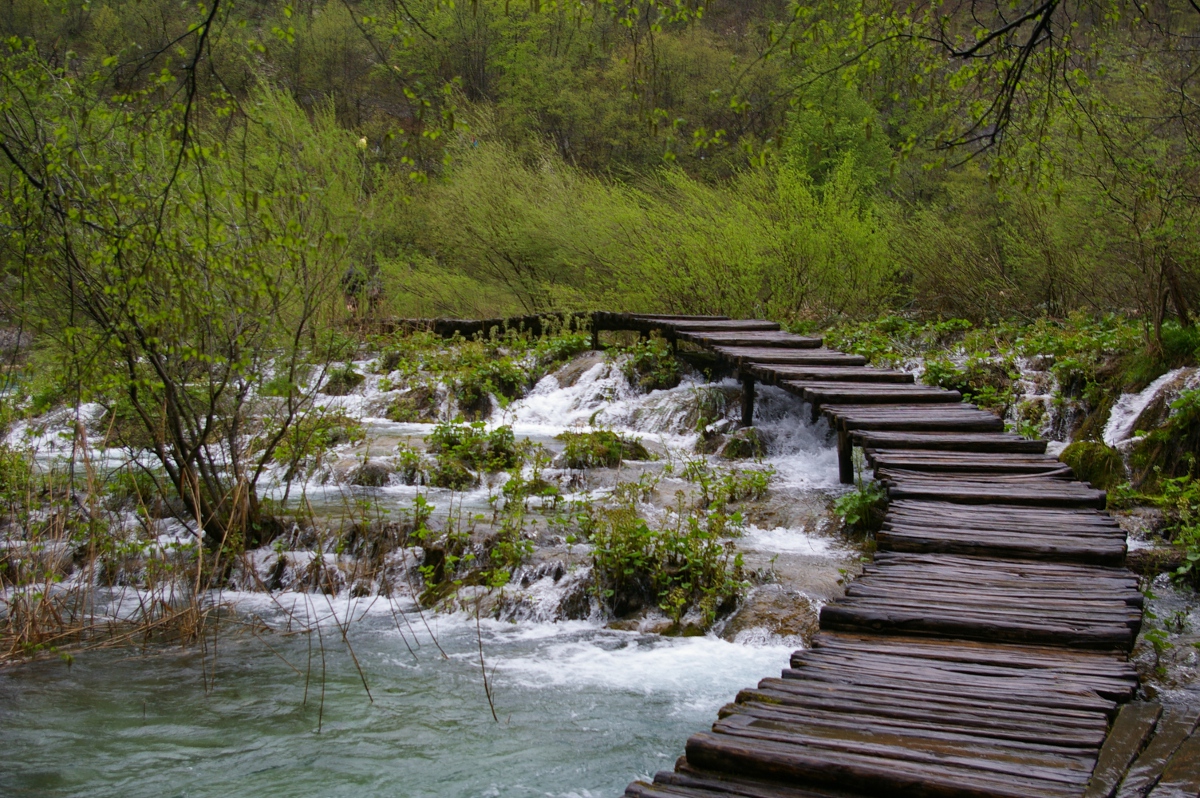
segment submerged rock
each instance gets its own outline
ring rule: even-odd
[[[757,637],[779,637],[807,644],[819,629],[819,605],[812,598],[796,590],[789,590],[778,584],[767,584],[752,592],[733,616],[729,619],[721,633],[721,637],[732,642],[767,642]]]
[[[721,457],[727,460],[735,460],[755,458],[761,458],[765,453],[765,447],[754,427],[748,427],[739,430],[729,435],[725,444],[720,453]]]
[[[381,487],[387,485],[394,471],[393,467],[387,462],[371,458],[351,473],[348,480],[351,484],[364,487]]]

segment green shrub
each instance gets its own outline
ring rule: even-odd
[[[615,432],[600,430],[585,432],[565,432],[557,435],[556,439],[565,443],[564,456],[568,468],[579,469],[602,467],[615,467],[625,460],[645,461],[650,459],[650,454],[639,441],[623,437]]]
[[[601,599],[616,616],[627,615],[653,602],[677,623],[690,608],[698,609],[706,626],[734,603],[746,587],[741,555],[725,544],[692,513],[682,512],[675,515],[675,523],[665,528],[653,528],[637,514],[632,504],[599,512],[590,531],[596,588]]]
[[[665,340],[656,337],[638,341],[631,346],[614,350],[613,355],[623,356],[620,368],[625,377],[634,385],[647,392],[655,390],[668,389],[678,386],[682,378],[682,372],[678,361]]]
[[[435,464],[429,473],[430,484],[439,487],[461,489],[478,484],[478,479],[473,471],[492,473],[517,467],[522,459],[511,426],[499,426],[489,431],[485,423],[476,421],[471,423],[445,422],[437,425],[432,433],[425,438],[430,452],[435,455]]]

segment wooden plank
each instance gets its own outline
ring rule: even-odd
[[[1151,792],[1149,798],[1196,798],[1200,793],[1200,734],[1195,734],[1179,746],[1166,767],[1159,782]]]
[[[860,429],[851,433],[855,443],[865,447],[882,448],[886,447],[938,451],[958,451],[979,453],[994,452],[1025,453],[1043,453],[1046,448],[1046,441],[1024,439],[1018,436],[1003,432],[981,433],[918,431],[893,431]],[[993,429],[1003,430],[1003,422],[998,419],[1000,426],[991,425]]]
[[[809,783],[863,791],[870,795],[918,796],[925,798],[1027,798],[1031,796],[1070,796],[1078,794],[1074,785],[1052,782],[1023,775],[994,775],[977,771],[958,762],[904,761],[878,755],[878,751],[844,752],[765,739],[749,739],[714,733],[700,733],[687,740],[687,761],[701,767],[735,773],[752,773],[801,784]]]
[[[913,375],[908,372],[849,366],[825,366],[767,363],[754,360],[747,360],[741,366],[757,378],[769,384],[775,384],[785,380],[828,382],[861,382],[903,385],[915,383]]]
[[[902,470],[929,472],[1017,474],[1050,473],[1073,477],[1070,467],[1054,458],[1043,455],[1005,452],[989,453],[885,449],[865,447],[864,453],[868,461],[875,469]]]
[[[861,443],[862,437],[859,432],[864,431],[969,433],[982,432],[1002,432],[1004,426],[1003,421],[993,414],[967,405],[945,403],[911,404],[842,404],[832,403],[823,405],[820,411],[841,428],[851,431],[852,440]]]
[[[888,484],[888,496],[895,499],[926,499],[968,504],[1005,503],[1044,507],[1091,507],[1102,509],[1106,506],[1106,492],[1075,483],[1036,484],[1027,486],[1011,483],[989,482],[915,480],[902,480]]]
[[[663,771],[656,775],[655,782],[683,787],[707,789],[720,794],[743,796],[750,798],[849,798],[849,793],[827,789],[819,789],[805,784],[803,788],[760,779],[750,779],[729,774],[706,771],[694,767],[682,756],[675,772]]]
[[[1128,768],[1141,751],[1156,725],[1163,709],[1159,704],[1138,702],[1122,707],[1100,752],[1096,767],[1084,793],[1084,798],[1112,798]]]
[[[681,331],[676,335],[680,340],[684,340],[704,346],[737,346],[778,347],[802,349],[815,349],[822,347],[823,341],[820,337],[801,336],[782,332],[758,331],[734,332]]]
[[[766,364],[831,365],[852,366],[866,365],[867,359],[861,356],[845,354],[828,348],[795,349],[747,346],[717,346],[712,348],[717,355],[738,365],[751,362]]]
[[[1164,710],[1156,728],[1154,736],[1129,769],[1117,793],[1117,798],[1144,798],[1163,776],[1166,767],[1182,744],[1195,730],[1200,714],[1197,708],[1189,706],[1167,706]]]
[[[1070,537],[1061,533],[1046,535],[989,531],[983,538],[976,530],[922,527],[911,529],[891,524],[875,534],[878,547],[886,551],[957,554],[1053,560],[1095,564],[1116,565],[1123,563],[1126,555],[1125,539],[1110,541],[1099,540],[1093,535]]]

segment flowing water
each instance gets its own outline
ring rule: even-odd
[[[357,598],[293,592],[224,594],[213,598],[233,608],[215,649],[92,652],[68,662],[44,662],[0,670],[0,796],[579,796],[619,795],[629,781],[672,766],[689,734],[711,725],[717,710],[741,689],[780,672],[822,603],[840,593],[842,576],[856,566],[862,551],[828,525],[828,500],[836,491],[836,456],[825,429],[808,424],[806,408],[780,391],[762,390],[755,423],[770,446],[765,462],[777,471],[770,493],[750,511],[747,532],[738,542],[750,568],[771,578],[718,636],[674,638],[607,627],[603,618],[558,622],[535,614],[516,623],[456,614],[421,613],[407,596]],[[591,423],[638,436],[664,459],[640,468],[659,469],[695,444],[695,401],[701,382],[640,396],[599,360],[564,384],[550,376],[496,420],[513,425],[517,435],[557,448],[554,434]],[[370,381],[360,394],[337,401],[364,417],[371,441],[342,454],[342,469],[366,456],[383,456],[400,440],[420,441],[430,426],[395,424],[380,418]],[[337,466],[305,487],[309,500],[333,514],[351,496],[368,496],[388,510],[409,506],[417,489],[394,484],[378,490],[350,489],[336,480]],[[458,497],[469,508],[487,508],[486,487]],[[447,506],[450,493],[422,489],[432,504]],[[483,680],[485,668],[498,720],[494,720]],[[62,449],[51,433],[42,433],[48,450]],[[541,580],[547,590],[557,590],[558,578]]]

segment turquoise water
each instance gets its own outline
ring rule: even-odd
[[[480,629],[500,722],[493,721],[484,693],[474,619],[459,616],[428,619],[445,654],[441,654],[415,614],[411,630],[379,601],[350,625],[348,638],[368,680],[372,702],[335,624],[324,624],[325,669],[323,709],[320,642],[316,634],[224,635],[218,647],[215,684],[204,690],[212,660],[197,649],[131,656],[129,652],[101,652],[78,656],[73,664],[45,663],[0,671],[0,796],[446,796],[618,796],[629,781],[672,766],[688,735],[713,723],[716,710],[739,690],[785,667],[789,649],[740,646],[712,638],[672,639],[607,630],[583,623],[513,625],[486,621]],[[352,605],[316,597],[321,612],[336,611],[343,622]],[[252,609],[264,598],[247,596]]]

